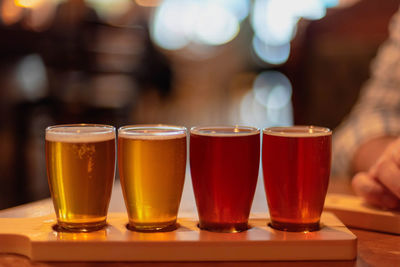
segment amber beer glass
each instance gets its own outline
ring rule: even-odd
[[[171,230],[175,228],[178,210],[180,203],[184,182],[186,165],[186,127],[162,125],[134,125],[121,127],[118,131],[118,163],[122,187],[129,220],[129,229],[139,231],[160,231]]]
[[[219,127],[193,127],[190,132],[190,163],[192,180],[193,186],[199,218],[199,226],[201,229],[218,232],[240,232],[248,229],[248,220],[257,182],[259,165],[260,149],[260,132],[258,128],[239,126],[221,126]]]
[[[106,219],[115,173],[115,128],[111,126],[91,124],[77,124],[73,125],[65,125],[51,126],[46,129],[46,155],[47,173],[50,190],[60,230],[78,232],[83,232],[97,230],[103,228],[106,224]]]
[[[271,220],[271,226],[276,229],[290,231],[313,231],[319,229],[320,218],[326,196],[330,173],[331,157],[331,139],[332,131],[326,128],[310,126],[294,126],[292,127],[276,127],[264,129],[263,134],[262,157],[262,163],[265,187]]]

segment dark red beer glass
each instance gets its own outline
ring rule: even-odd
[[[314,231],[319,229],[319,223],[324,203],[328,185],[330,173],[331,157],[331,139],[332,131],[326,128],[310,126],[295,126],[291,127],[276,127],[264,129],[263,134],[262,157],[262,163],[265,187],[271,220],[271,226],[276,229],[290,231]]]
[[[260,148],[260,133],[259,129],[251,127],[233,126],[221,126],[217,127],[193,127],[190,132],[190,163],[192,180],[194,192],[199,218],[199,227],[206,230],[220,232],[240,232],[248,229],[248,220],[257,182],[259,166]]]

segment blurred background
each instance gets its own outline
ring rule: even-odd
[[[0,209],[44,198],[49,196],[44,157],[44,128],[53,124],[86,122],[110,124],[116,126],[141,123],[164,123],[188,126],[211,124],[239,124],[256,126],[261,128],[276,125],[311,124],[335,128],[348,112],[357,98],[360,88],[369,75],[369,63],[388,34],[388,21],[400,5],[400,0],[127,0],[0,0],[0,152]]]

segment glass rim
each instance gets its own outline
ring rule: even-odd
[[[68,128],[79,127],[83,128],[90,127],[101,129],[103,130],[97,131],[90,132],[94,134],[99,133],[106,133],[115,131],[116,129],[114,126],[105,124],[85,123],[77,123],[75,124],[60,124],[48,126],[45,128],[46,132],[48,132],[55,129],[64,128]],[[75,134],[77,133],[67,132],[58,131],[53,133],[66,134]]]
[[[100,124],[81,123],[79,124],[63,124],[48,126],[45,131],[45,140],[55,142],[68,142],[79,143],[84,142],[84,143],[114,140],[116,139],[116,130],[114,126],[110,125]]]
[[[212,136],[216,137],[216,136],[220,137],[225,136],[242,136],[255,135],[260,134],[260,129],[256,127],[251,126],[237,125],[207,125],[203,126],[195,126],[190,128],[190,133],[193,134],[205,136]],[[225,130],[227,131],[222,131]]]
[[[308,125],[295,125],[293,126],[285,126],[267,127],[263,129],[263,134],[270,135],[286,137],[311,137],[324,136],[328,136],[332,135],[332,130],[329,128],[320,126]]]
[[[163,124],[135,124],[129,125],[122,126],[118,128],[118,135],[129,136],[134,136],[138,137],[143,136],[159,136],[182,135],[186,135],[187,131],[186,127],[182,126]]]

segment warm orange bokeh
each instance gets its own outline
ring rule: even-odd
[[[158,6],[161,2],[161,0],[136,0],[136,3],[141,6],[153,7]]]
[[[34,8],[39,5],[40,5],[43,0],[14,0],[15,5],[18,6],[26,8]]]
[[[1,4],[1,16],[2,20],[5,25],[10,25],[15,23],[19,21],[22,17],[23,13],[23,9],[19,6],[16,5],[14,0],[4,0]]]

